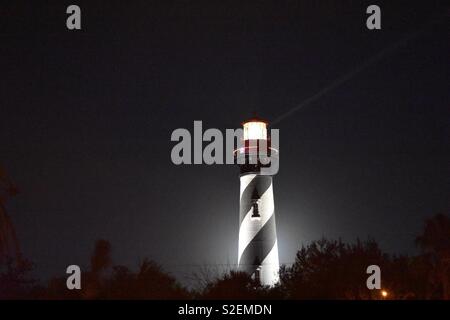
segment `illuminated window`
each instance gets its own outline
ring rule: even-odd
[[[257,200],[252,200],[252,214],[251,218],[253,219],[257,219],[260,218],[259,210],[258,205],[258,204]]]
[[[258,267],[255,272],[255,279],[259,284],[260,282],[260,269],[262,268]]]

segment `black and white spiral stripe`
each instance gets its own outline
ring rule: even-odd
[[[259,278],[262,284],[272,285],[278,282],[278,271],[279,267],[277,242],[272,181],[272,177],[263,175],[253,174],[241,175],[240,210],[239,249],[238,261],[240,270],[253,274],[259,269]],[[253,210],[253,202],[257,199],[260,218],[252,218]]]

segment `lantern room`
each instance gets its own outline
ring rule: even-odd
[[[267,122],[260,119],[255,118],[247,121],[243,123],[243,133],[244,141],[249,140],[267,140]]]

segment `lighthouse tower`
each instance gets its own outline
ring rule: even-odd
[[[239,269],[248,273],[263,285],[273,285],[279,281],[279,264],[275,217],[272,175],[261,169],[267,166],[267,162],[262,161],[263,158],[268,159],[278,157],[278,150],[271,147],[270,138],[267,128],[267,123],[263,120],[254,118],[243,123],[243,146],[235,151],[235,156],[240,168],[240,215],[238,261]]]

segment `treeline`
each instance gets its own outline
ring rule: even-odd
[[[246,274],[236,271],[230,271],[212,278],[205,273],[196,273],[197,289],[186,288],[154,261],[144,260],[136,270],[130,270],[127,266],[112,265],[110,244],[104,240],[98,240],[91,258],[89,271],[82,273],[82,290],[67,290],[65,277],[51,279],[45,287],[28,278],[33,265],[26,262],[15,264],[10,261],[4,262],[0,270],[0,299],[450,299],[450,220],[448,216],[440,214],[426,221],[422,232],[415,240],[422,253],[414,256],[390,255],[382,252],[376,242],[371,239],[348,244],[338,240],[323,239],[310,243],[297,252],[294,264],[280,267],[280,283],[274,287],[264,287]],[[366,285],[367,275],[366,270],[367,266],[376,264],[381,268],[382,290],[369,290]]]

